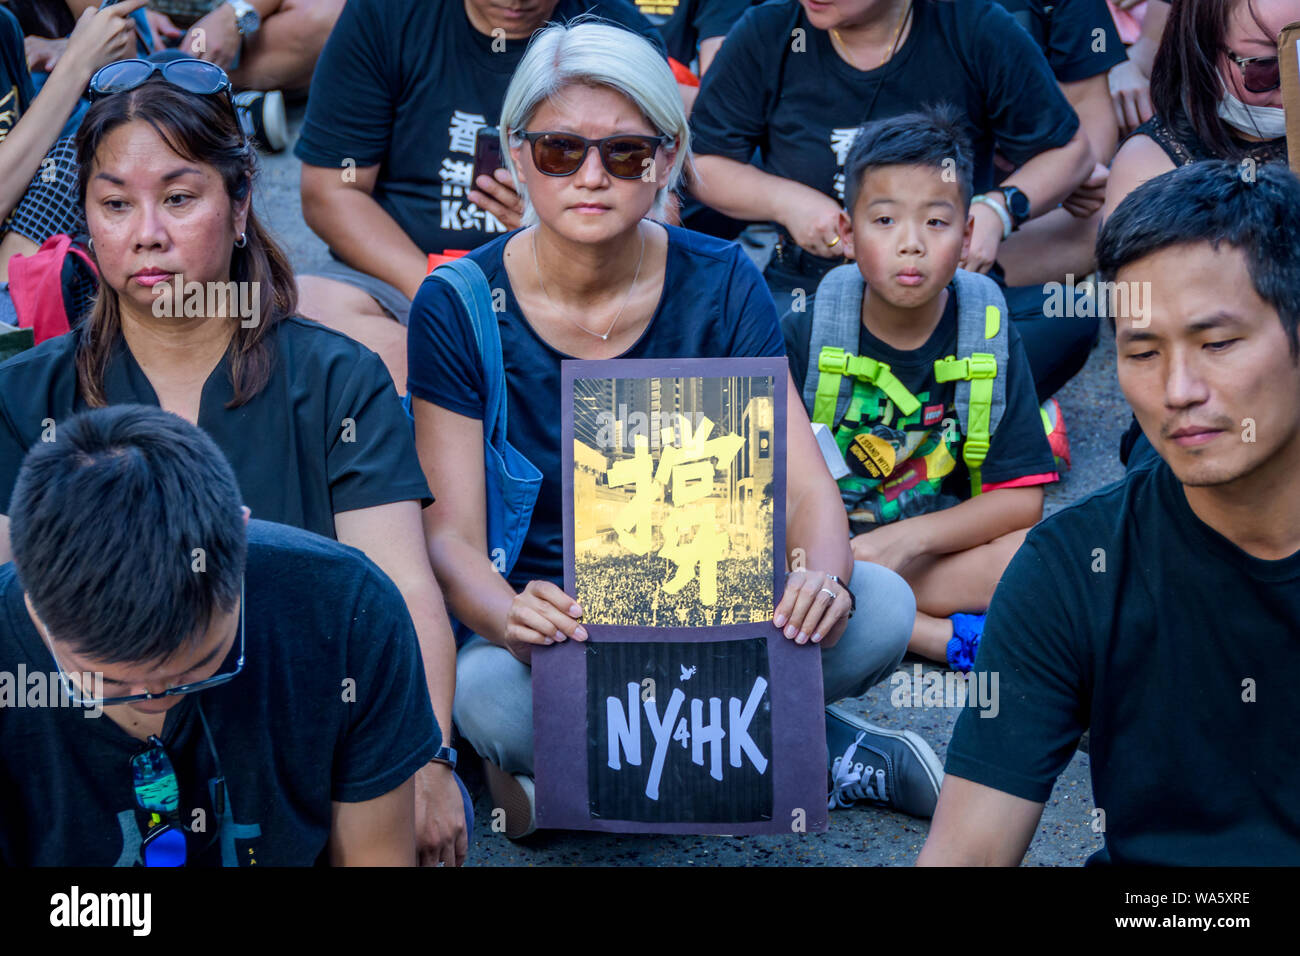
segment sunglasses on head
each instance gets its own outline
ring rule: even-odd
[[[224,94],[232,112],[238,117],[233,103],[231,82],[224,70],[212,63],[193,58],[180,58],[159,62],[136,58],[113,62],[101,68],[92,76],[89,86],[89,98],[91,102],[106,96],[129,91],[145,84],[156,74],[160,74],[166,83],[190,93],[206,96]]]
[[[632,134],[623,134],[590,140],[572,133],[553,131],[519,132],[514,134],[530,143],[534,166],[545,175],[561,177],[571,175],[582,166],[590,149],[595,146],[606,171],[616,179],[633,180],[644,177],[659,146],[673,142],[673,137],[664,135],[652,136]]]
[[[1244,88],[1251,93],[1264,93],[1277,89],[1280,85],[1280,69],[1278,56],[1241,57],[1229,50],[1224,50],[1227,57],[1235,63],[1241,71]]]

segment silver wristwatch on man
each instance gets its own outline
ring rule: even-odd
[[[230,6],[235,11],[237,30],[242,37],[247,37],[256,31],[260,26],[260,16],[255,8],[245,0],[225,0],[226,4]]]

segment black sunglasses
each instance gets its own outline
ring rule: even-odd
[[[1230,50],[1224,49],[1225,54],[1240,68],[1245,89],[1254,93],[1264,93],[1277,89],[1280,85],[1280,69],[1278,56],[1241,57]]]
[[[673,137],[664,135],[653,136],[625,134],[590,140],[572,133],[554,131],[520,132],[514,134],[530,143],[533,160],[538,170],[546,175],[559,177],[571,175],[582,166],[590,149],[597,148],[603,166],[610,175],[618,179],[631,180],[643,178],[652,164],[656,150],[662,145],[673,142]]]
[[[194,58],[180,58],[159,62],[135,58],[113,62],[101,68],[92,76],[89,86],[89,98],[91,102],[106,96],[129,91],[145,84],[156,74],[161,74],[164,81],[178,88],[197,95],[216,95],[223,94],[237,120],[238,116],[233,103],[231,82],[224,70],[212,63]]]

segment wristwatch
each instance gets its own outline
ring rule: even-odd
[[[260,16],[255,8],[245,0],[224,0],[235,11],[237,30],[241,36],[247,36],[257,31],[261,24]]]
[[[1017,229],[1030,218],[1030,201],[1026,194],[1016,186],[1007,186],[998,187],[1006,202],[1006,207],[1011,217],[1013,225],[1013,230]]]
[[[972,197],[971,204],[982,204],[992,209],[996,214],[1001,222],[1003,229],[1002,240],[1008,239],[1016,226],[1004,205],[986,194],[980,194]]]
[[[444,745],[439,747],[430,762],[435,762],[445,764],[455,771],[457,760],[457,753],[455,749]]]
[[[852,617],[856,610],[856,598],[852,590],[834,574],[827,574],[826,577],[833,581],[839,586],[845,590],[850,600],[850,608],[849,617]]]

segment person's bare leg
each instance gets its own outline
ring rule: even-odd
[[[952,635],[951,615],[958,612],[981,613],[987,609],[999,580],[1027,534],[1027,528],[997,538],[988,543],[965,551],[916,562],[902,574],[912,588],[917,602],[917,615],[909,645],[909,652],[943,663],[947,662],[946,647]]]
[[[1001,244],[996,260],[1003,266],[1008,285],[1017,286],[1062,282],[1071,273],[1078,283],[1095,269],[1095,244],[1101,221],[1100,211],[1087,219],[1076,218],[1064,209],[1055,209],[1027,223]]]
[[[8,267],[10,258],[15,255],[30,256],[39,249],[39,245],[27,237],[10,230],[0,241],[0,281],[8,281]]]
[[[407,368],[406,349],[406,328],[386,313],[373,298],[361,290],[340,281],[314,276],[302,276],[297,279],[300,314],[346,335],[377,353],[384,362],[400,394],[405,393]]]
[[[309,87],[314,67],[326,40],[343,8],[344,0],[285,0],[277,11],[265,19],[260,28],[245,44],[239,68],[230,72],[232,84],[241,89],[304,91]]]

